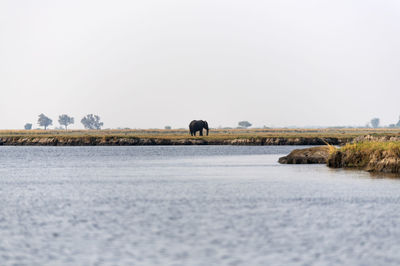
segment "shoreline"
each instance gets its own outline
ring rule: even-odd
[[[331,153],[327,161],[327,166],[332,168],[361,169],[370,172],[377,172],[395,174],[400,174],[400,141],[393,141],[383,142],[372,141],[368,142],[358,142],[351,144],[347,144]]]
[[[143,137],[106,136],[81,136],[77,137],[43,136],[36,136],[32,137],[22,136],[14,136],[10,137],[0,137],[0,145],[5,146],[147,146],[170,145],[238,145],[261,146],[284,145],[326,145],[326,143],[333,145],[343,145],[350,142],[354,138],[335,138],[305,137],[258,137],[225,138],[196,137],[198,138],[164,138],[160,137],[156,138],[150,137],[143,138]]]
[[[264,129],[212,129],[209,136],[190,136],[187,130],[183,129],[163,130],[150,129],[144,130],[135,129],[73,130],[0,130],[0,145],[11,146],[135,146],[178,145],[254,145],[258,146],[283,145],[324,145],[329,144],[335,146],[342,146],[348,143],[363,141],[387,141],[400,140],[400,129],[391,129],[383,128],[379,129],[357,128],[329,128],[311,129],[269,128]]]
[[[325,163],[328,167],[335,168],[354,168],[363,169],[371,172],[400,173],[400,135],[374,135],[329,137],[325,135],[321,134],[317,136],[294,136],[286,135],[270,136],[238,135],[240,134],[206,136],[200,137],[190,137],[182,135],[169,136],[160,134],[159,136],[149,135],[143,135],[139,136],[131,135],[117,135],[107,134],[101,135],[79,134],[81,135],[55,134],[50,134],[47,132],[42,132],[47,134],[38,135],[16,134],[10,136],[0,135],[0,146],[171,146],[214,145],[259,146],[280,146],[284,145],[295,146],[323,146],[319,148],[310,148],[299,150],[295,150],[287,156],[280,158],[280,163]],[[332,146],[341,146],[339,149]],[[324,148],[329,143],[328,149]]]
[[[379,173],[400,174],[400,137],[379,137],[367,135],[363,137],[359,137],[348,143],[340,147],[335,147],[331,145],[294,150],[286,156],[279,158],[279,163],[286,164],[314,164],[312,163],[325,164],[331,168],[357,169],[372,172]]]

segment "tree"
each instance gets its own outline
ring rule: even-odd
[[[26,123],[24,127],[25,130],[31,130],[32,128],[32,124],[30,123]]]
[[[399,121],[397,122],[396,127],[400,127],[400,118],[399,116]]]
[[[74,118],[69,116],[65,114],[61,115],[60,115],[58,120],[59,124],[65,126],[66,131],[68,126],[68,125],[73,124],[74,124]]]
[[[171,126],[165,126],[165,130],[171,130]]]
[[[100,122],[100,117],[97,115],[89,114],[87,115],[81,119],[81,123],[83,124],[86,129],[96,129],[100,130],[103,125],[103,122]]]
[[[238,123],[239,127],[247,128],[253,125],[247,121],[241,121],[239,122]]]
[[[372,121],[370,122],[372,127],[374,128],[378,128],[379,127],[380,119],[378,118],[374,118],[370,120]]]
[[[52,119],[51,119],[42,113],[42,114],[39,115],[38,124],[39,126],[43,126],[45,130],[46,130],[48,126],[52,125]]]

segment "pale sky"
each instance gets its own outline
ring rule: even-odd
[[[380,117],[383,124],[396,123],[400,114],[400,0],[329,0],[302,1],[208,0],[147,0],[143,1],[125,0],[104,1],[100,0],[0,0],[0,129],[21,129],[27,121],[36,124],[39,113],[43,113],[53,119],[53,124],[58,126],[58,115],[65,113],[75,117],[75,125],[70,128],[83,128],[79,120],[88,113],[99,114],[106,128],[126,127],[135,128],[162,128],[168,124],[174,128],[186,127],[192,119],[206,119],[211,127],[236,126],[238,121],[247,120],[256,126],[306,126],[365,125],[372,117]]]

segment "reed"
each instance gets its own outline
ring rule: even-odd
[[[328,166],[336,168],[344,167],[345,168],[360,168],[368,171],[375,172],[400,173],[400,142],[398,141],[379,142],[375,141],[363,142],[347,144],[339,149],[330,154],[328,161]]]

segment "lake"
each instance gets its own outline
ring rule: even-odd
[[[102,147],[10,147],[2,146],[0,152],[0,265],[258,265],[400,265],[400,179],[383,178],[361,171],[330,169],[323,165],[279,165],[277,159],[298,147],[280,146],[190,146]]]

